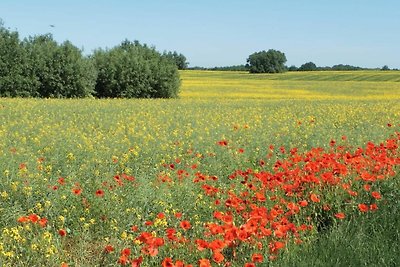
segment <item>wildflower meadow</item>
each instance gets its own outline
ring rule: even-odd
[[[400,191],[400,77],[398,72],[361,71],[357,72],[289,73],[277,75],[254,75],[238,72],[181,71],[182,86],[180,98],[174,99],[39,99],[0,98],[0,266],[153,266],[174,267],[245,266],[343,266],[369,263],[381,266],[397,266],[399,247],[398,211]],[[352,249],[352,262],[341,259]],[[391,233],[386,239],[380,228]],[[362,239],[366,234],[376,233],[371,238]],[[360,229],[371,229],[363,234],[357,234]],[[321,259],[326,254],[331,262]],[[363,247],[370,247],[364,255]]]

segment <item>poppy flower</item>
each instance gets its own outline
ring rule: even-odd
[[[299,200],[299,205],[302,207],[306,207],[308,204],[309,203],[305,200],[301,200],[300,202]]]
[[[16,220],[20,223],[30,222],[28,221],[30,221],[29,217],[23,216],[20,217]]]
[[[33,223],[35,223],[39,220],[39,216],[35,214],[30,214],[29,216],[29,220]]]
[[[47,218],[41,218],[38,222],[39,225],[44,228],[45,227],[46,227],[48,221]]]
[[[82,192],[83,191],[79,188],[73,188],[72,191],[73,194],[76,195],[80,195]]]
[[[320,201],[320,200],[316,194],[312,193],[310,196],[311,201],[315,203],[319,203]]]
[[[341,219],[341,220],[345,218],[345,214],[341,212],[334,215],[334,216],[339,219]]]
[[[222,253],[218,250],[216,250],[214,251],[212,257],[214,262],[215,261],[217,263],[221,263],[224,259],[224,257]]]
[[[64,229],[60,229],[58,232],[58,234],[62,237],[66,236],[67,234],[66,230]]]
[[[259,263],[263,262],[263,255],[259,253],[254,253],[252,256],[252,262],[259,262]]]
[[[199,267],[210,267],[212,266],[209,260],[207,259],[200,259],[199,262]]]
[[[228,141],[224,140],[221,140],[220,142],[219,140],[217,144],[221,146],[227,146],[228,145]]]
[[[255,267],[257,266],[253,263],[245,263],[244,267]]]
[[[187,230],[191,228],[191,225],[189,221],[185,220],[181,222],[180,225],[182,229]]]
[[[367,212],[368,210],[368,206],[366,204],[360,203],[362,204],[358,204],[358,207],[361,212]]]
[[[110,245],[106,245],[104,249],[105,252],[108,253],[112,253],[110,252],[114,251],[114,247]]]
[[[143,257],[141,256],[132,260],[132,267],[139,267],[140,265],[143,261]]]
[[[104,195],[104,191],[100,189],[98,189],[95,193],[95,195],[99,197],[103,197]]]
[[[121,255],[129,256],[131,253],[131,252],[130,248],[125,248],[121,251]]]
[[[162,267],[173,267],[175,266],[172,259],[168,257],[166,258],[162,261]]]
[[[381,199],[381,196],[379,192],[373,191],[371,194],[373,198],[377,199]]]

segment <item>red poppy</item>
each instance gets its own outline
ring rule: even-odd
[[[162,261],[162,267],[173,267],[175,266],[172,259],[168,257],[166,258]]]
[[[252,261],[255,262],[259,262],[259,263],[263,262],[263,255],[259,253],[254,253],[252,256]]]
[[[312,193],[310,196],[311,201],[315,203],[319,203],[320,201],[320,200],[316,194]]]
[[[245,263],[244,267],[255,267],[257,266],[253,263]]]
[[[141,256],[137,258],[132,260],[132,267],[139,267],[140,265],[143,261],[143,257]]]
[[[224,259],[224,257],[222,253],[218,250],[216,250],[214,251],[212,257],[214,262],[215,261],[217,263],[221,263]]]
[[[105,252],[108,253],[112,253],[110,252],[114,251],[114,247],[110,245],[106,245],[104,249]]]
[[[381,196],[379,192],[373,191],[371,194],[373,198],[377,199],[381,199]]]
[[[41,218],[38,222],[39,225],[44,228],[45,227],[46,227],[48,221],[47,218]]]
[[[217,144],[221,146],[227,146],[228,145],[228,141],[224,140],[221,140],[220,142],[219,140]]]
[[[21,223],[29,222],[30,221],[29,217],[25,216],[22,216],[18,218],[17,221]]]
[[[130,248],[125,248],[121,251],[121,255],[129,256],[131,253],[131,252]]]
[[[187,230],[191,228],[191,225],[189,221],[185,220],[181,222],[180,225],[182,229]]]
[[[308,204],[309,203],[305,200],[301,200],[300,202],[299,200],[299,205],[302,207],[306,207]]]
[[[118,258],[118,263],[122,265],[126,265],[129,261],[128,257],[124,255],[121,255],[119,259]]]
[[[64,229],[60,229],[58,232],[58,234],[62,237],[66,236],[67,234],[66,230]]]
[[[335,217],[339,219],[344,219],[345,218],[345,214],[341,212],[336,214],[335,213]]]
[[[376,203],[372,204],[371,204],[369,208],[370,208],[371,211],[374,211],[378,209],[378,207]]]
[[[103,197],[104,195],[104,191],[100,189],[98,189],[95,193],[95,195],[99,197]]]
[[[58,183],[61,185],[64,185],[65,183],[65,178],[61,177],[58,179]]]
[[[72,191],[74,195],[80,195],[82,193],[82,189],[78,188],[73,188]]]
[[[207,259],[200,259],[199,262],[199,267],[212,267],[212,266],[209,260]]]
[[[35,223],[39,220],[39,216],[35,214],[30,214],[29,216],[29,220],[33,223]]]
[[[361,212],[367,212],[368,210],[368,206],[366,204],[360,203],[362,204],[358,204],[358,207]]]

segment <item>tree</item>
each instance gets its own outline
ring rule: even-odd
[[[104,50],[100,49],[94,52],[92,57],[98,73],[95,90],[98,97],[115,97],[138,98],[168,98],[177,97],[179,92],[180,80],[177,66],[169,59],[162,55],[153,48],[141,44],[137,41],[132,42],[125,40],[120,45],[108,50]]]
[[[316,71],[317,69],[316,63],[315,65],[313,62],[308,62],[304,64],[300,66],[301,67],[297,70],[302,71]]]
[[[391,69],[386,65],[385,65],[380,69],[383,71],[387,71]]]
[[[250,55],[247,61],[250,73],[280,73],[286,71],[285,65],[284,65],[287,60],[285,54],[277,50],[269,49],[267,52],[265,51],[256,52]]]
[[[173,52],[165,52],[164,51],[163,56],[175,63],[178,69],[181,70],[187,69],[189,63],[185,60],[187,60],[186,57],[182,54],[181,53],[179,54],[175,51]]]
[[[298,69],[295,65],[291,65],[288,69],[287,67],[288,71],[297,71]]]
[[[45,34],[32,37],[25,39],[23,43],[28,55],[31,75],[35,77],[38,82],[37,92],[40,97],[84,97],[91,96],[94,92],[96,77],[96,71],[92,62],[83,56],[81,50],[76,47],[69,41],[59,44],[53,40],[52,34]]]
[[[31,96],[36,96],[37,80],[29,72],[29,62],[26,51],[24,49],[19,39],[19,36],[17,32],[10,31],[4,27],[2,22],[0,19],[0,96],[9,96],[13,97],[20,96],[24,97]]]

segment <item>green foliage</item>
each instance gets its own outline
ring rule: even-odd
[[[0,22],[0,96],[10,96],[14,97],[19,96],[34,96],[35,94],[34,88],[37,84],[37,80],[29,74],[29,63],[26,52],[23,48],[19,40],[19,36],[17,32],[13,32],[5,29]]]
[[[250,55],[247,61],[249,67],[250,73],[281,73],[286,71],[285,63],[287,60],[285,54],[279,51],[272,49],[270,49],[267,51],[256,52]]]
[[[387,71],[391,69],[386,65],[385,65],[380,69],[383,71]]]
[[[133,42],[126,40],[119,45],[109,50],[100,49],[94,52],[93,58],[98,74],[95,91],[98,97],[115,97],[138,98],[173,98],[178,96],[180,82],[179,75],[176,65],[153,48],[141,44],[137,41]]]
[[[315,63],[311,62],[308,62],[304,64],[300,66],[301,67],[297,70],[300,71],[316,71],[317,69],[317,67]]]
[[[31,75],[35,77],[38,82],[37,90],[37,94],[42,97],[86,97],[91,95],[94,91],[96,72],[94,67],[90,61],[82,55],[82,51],[75,47],[71,42],[67,41],[59,45],[53,39],[50,34],[37,36],[24,40],[23,44],[29,58]]]
[[[188,68],[188,64],[186,57],[182,54],[181,53],[179,54],[175,51],[173,52],[165,52],[164,51],[163,56],[174,62],[179,70],[183,70]]]
[[[291,65],[291,66],[287,68],[289,72],[290,71],[298,71],[298,69],[295,65]]]

